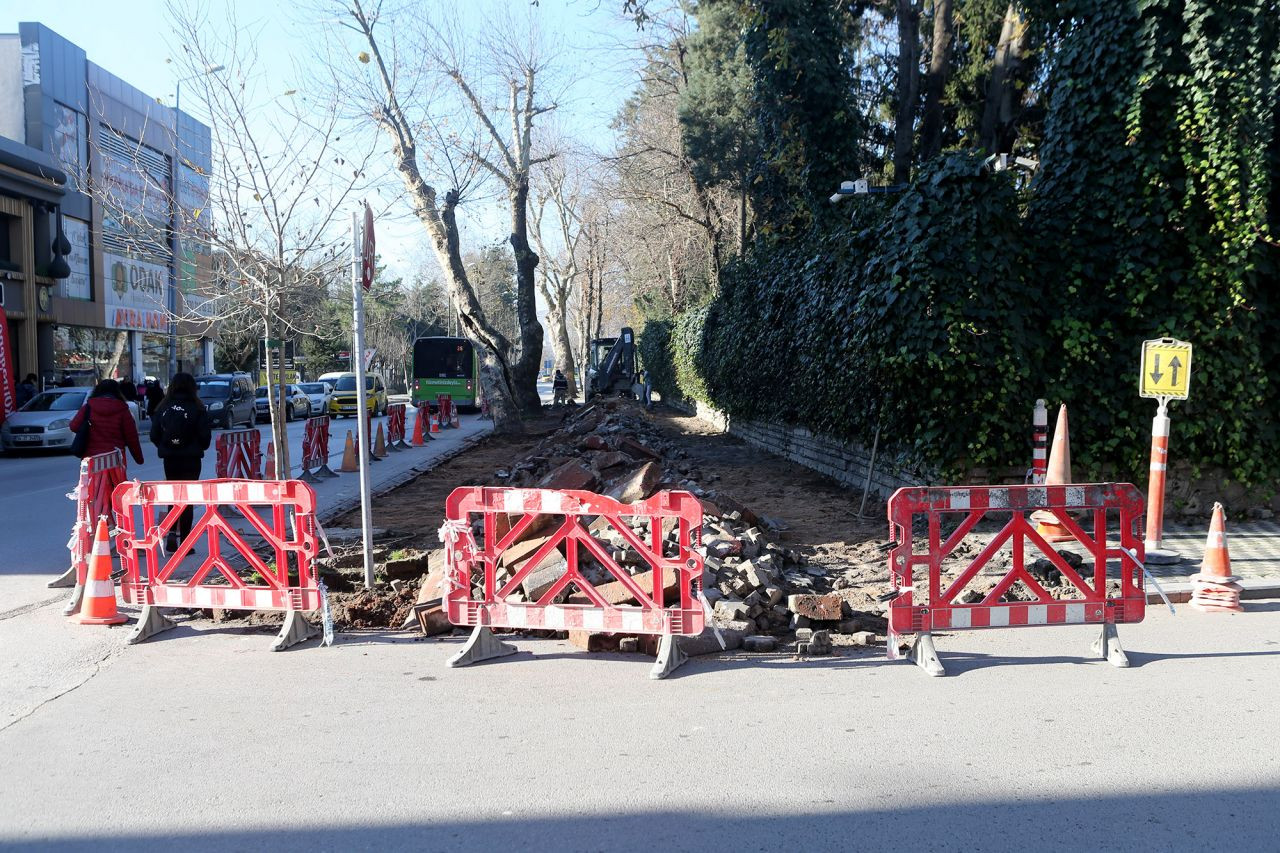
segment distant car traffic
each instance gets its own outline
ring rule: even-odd
[[[229,429],[236,424],[252,426],[255,419],[254,396],[254,384],[248,373],[241,372],[218,374],[208,374],[196,377],[197,394],[206,407],[214,425]]]
[[[86,402],[91,389],[86,387],[51,388],[39,393],[0,425],[0,445],[6,450],[45,449],[69,449],[74,437],[69,422]],[[133,406],[135,420],[139,414]]]
[[[299,386],[294,384],[286,384],[285,389],[286,404],[285,417],[286,421],[291,421],[298,417],[309,417],[311,413],[311,404],[307,394],[303,392]],[[264,386],[257,389],[255,393],[255,421],[270,421],[270,413],[269,402],[267,397],[268,389]],[[278,394],[278,386],[273,386],[270,391],[273,395]]]
[[[298,387],[306,394],[310,402],[312,415],[319,415],[328,413],[332,398],[333,386],[327,382],[314,382],[300,383]]]

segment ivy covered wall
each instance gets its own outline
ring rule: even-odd
[[[1275,2],[1191,0],[1077,1],[1056,6],[1045,135],[1038,173],[1022,188],[1011,173],[984,170],[980,153],[953,152],[927,166],[903,195],[855,197],[851,216],[820,223],[800,238],[759,240],[724,272],[714,300],[641,333],[642,356],[660,393],[702,400],[738,418],[790,422],[843,440],[869,442],[878,423],[885,441],[916,456],[921,466],[955,476],[972,467],[1026,464],[1030,410],[1037,396],[1071,407],[1075,476],[1144,479],[1153,402],[1137,397],[1137,363],[1141,340],[1171,335],[1197,346],[1190,401],[1174,404],[1173,453],[1260,486],[1280,478],[1280,340],[1280,242],[1273,232],[1280,60]]]

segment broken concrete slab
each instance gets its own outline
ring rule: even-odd
[[[635,503],[649,497],[655,491],[662,476],[661,466],[656,462],[651,461],[642,466],[633,473],[617,482],[606,494],[610,497],[622,503]]]
[[[795,594],[788,597],[788,608],[797,615],[820,621],[832,621],[841,620],[843,613],[843,600],[839,595],[831,594],[824,595],[810,594]]]

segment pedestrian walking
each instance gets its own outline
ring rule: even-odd
[[[128,451],[138,465],[145,463],[138,435],[136,422],[124,399],[119,383],[113,379],[106,379],[99,382],[94,388],[88,400],[71,421],[70,428],[73,433],[79,433],[82,427],[88,430],[87,441],[82,458],[115,450]]]
[[[18,387],[16,395],[16,404],[19,409],[32,399],[38,391],[38,381],[35,373],[29,373]]]
[[[567,402],[568,383],[567,378],[560,370],[556,370],[553,382],[553,405],[560,405]]]
[[[199,398],[194,378],[191,374],[183,372],[175,375],[171,381],[168,391],[155,409],[151,420],[150,437],[163,463],[165,480],[196,481],[201,479],[202,457],[211,444],[212,423],[206,408]],[[171,530],[165,545],[172,551],[189,535],[193,525],[194,507],[188,505],[179,516],[176,530]]]
[[[146,402],[146,413],[148,418],[153,418],[156,410],[164,398],[165,394],[163,389],[158,380],[151,380],[147,383],[145,396]]]

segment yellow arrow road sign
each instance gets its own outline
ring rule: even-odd
[[[1186,399],[1188,394],[1192,355],[1192,345],[1186,342],[1166,338],[1145,341],[1142,350],[1140,380],[1140,397]]]

